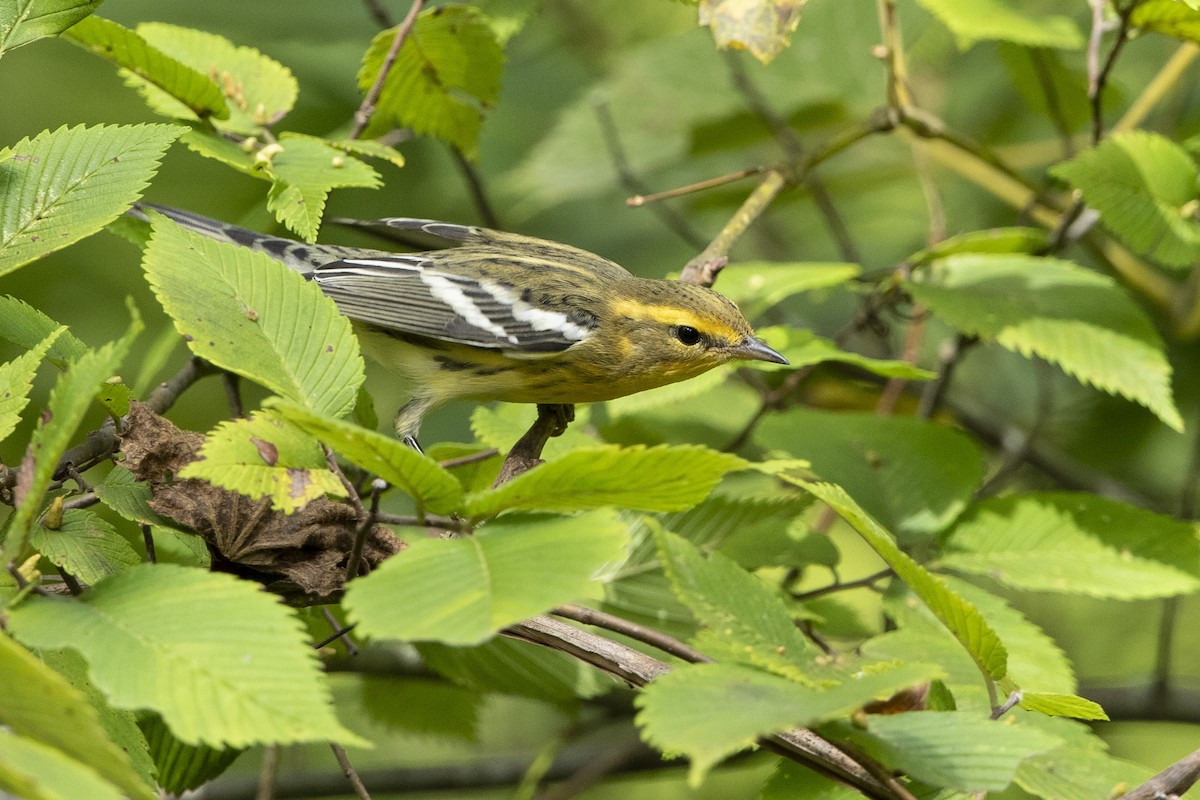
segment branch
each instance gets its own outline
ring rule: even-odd
[[[1167,798],[1177,798],[1193,786],[1200,777],[1200,750],[1197,750],[1159,773],[1132,791],[1121,796],[1118,800],[1167,800]]]
[[[424,3],[424,0],[414,0],[407,15],[397,28],[391,44],[374,82],[355,115],[355,123],[349,135],[349,139],[359,139],[375,111],[375,105],[380,96],[387,77],[395,63],[400,48],[409,34]]]

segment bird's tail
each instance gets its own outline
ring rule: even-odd
[[[290,268],[308,276],[317,266],[348,257],[363,256],[363,248],[350,248],[333,245],[311,244],[261,233],[187,211],[170,207],[147,203],[137,203],[128,213],[136,218],[149,221],[148,212],[157,212],[189,230],[218,241],[242,246],[268,255],[280,261]]]

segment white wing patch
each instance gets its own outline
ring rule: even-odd
[[[432,295],[446,304],[458,315],[472,325],[514,345],[518,343],[518,338],[507,331],[490,318],[457,286],[450,280],[440,275],[422,271],[420,278],[430,289]]]
[[[520,299],[516,293],[504,286],[488,282],[481,282],[480,286],[500,302],[509,306],[513,319],[526,323],[535,331],[554,331],[573,341],[580,341],[586,337],[590,330],[571,321],[567,315],[560,312],[536,308]]]

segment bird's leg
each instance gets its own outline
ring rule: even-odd
[[[418,430],[422,419],[431,406],[429,398],[415,397],[404,404],[398,411],[394,420],[394,426],[397,436],[407,445],[420,453],[424,452],[417,439]]]
[[[575,417],[574,404],[538,404],[537,408],[539,417],[551,417],[554,421],[554,426],[551,430],[549,435],[553,437],[562,435],[566,430],[570,422],[574,421]]]

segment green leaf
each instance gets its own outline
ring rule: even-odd
[[[788,366],[768,365],[763,362],[755,362],[749,366],[763,364],[762,369],[777,370],[800,370],[823,362],[836,362],[849,364],[883,377],[914,381],[931,380],[936,377],[935,373],[904,361],[872,358],[841,349],[831,340],[821,337],[806,329],[783,326],[770,326],[759,330],[759,335],[790,361]]]
[[[827,504],[853,527],[942,622],[965,648],[982,671],[993,679],[998,680],[1006,675],[1007,653],[998,636],[975,607],[952,591],[945,582],[925,569],[897,546],[891,534],[865,512],[841,487],[826,483],[812,483],[781,474],[782,479],[806,489]]]
[[[318,439],[353,463],[413,496],[419,509],[433,513],[452,513],[460,509],[463,497],[462,487],[454,476],[429,457],[393,438],[344,421],[330,419],[282,401],[269,400],[267,404],[287,420]]]
[[[94,12],[103,0],[0,0],[0,54],[39,39],[57,35]]]
[[[908,417],[885,417],[875,414],[823,411],[799,408],[768,416],[757,427],[754,438],[761,446],[780,449],[792,456],[806,459],[815,475],[844,487],[873,516],[905,540],[925,538],[947,527],[963,511],[982,482],[985,465],[977,445],[965,435],[942,425]]]
[[[321,140],[330,146],[347,153],[354,155],[383,160],[398,168],[403,167],[405,163],[404,155],[394,148],[374,139],[338,139],[334,140]]]
[[[722,661],[732,660],[760,668],[811,687],[819,686],[821,679],[813,677],[814,660],[822,653],[796,627],[791,615],[776,590],[719,553],[713,553],[706,559],[696,547],[680,536],[658,530],[655,537],[663,569],[676,595],[708,630],[702,647],[707,655]]]
[[[69,600],[33,597],[9,612],[11,629],[20,640],[34,647],[69,647],[79,651],[90,664],[90,677],[116,708],[157,710],[181,741],[221,746],[332,740],[357,745],[362,741],[341,726],[332,713],[329,689],[322,678],[316,655],[295,615],[257,585],[226,575],[167,564],[139,565],[102,581],[79,598]]]
[[[198,119],[213,117],[226,120],[231,112],[220,89],[213,80],[152,46],[135,32],[107,19],[92,16],[83,20],[65,33],[65,37],[128,71],[132,75],[156,87],[185,105]]]
[[[5,691],[0,693],[0,722],[13,733],[35,740],[80,764],[85,765],[132,797],[150,800],[156,795],[133,769],[129,755],[111,741],[101,722],[100,715],[83,694],[58,673],[29,653],[0,630],[0,673],[5,676]]]
[[[144,125],[59,128],[0,150],[0,276],[95,233],[129,209],[152,178],[166,149],[184,130],[176,125]]]
[[[939,565],[972,574],[985,575],[1007,586],[1032,591],[1049,591],[1117,599],[1166,597],[1195,592],[1200,586],[1200,541],[1192,525],[1090,494],[1049,493],[991,498],[977,503],[955,528]]]
[[[527,431],[535,420],[536,410],[529,405],[512,403],[478,407],[471,413],[471,431],[478,441],[506,454]],[[576,419],[561,436],[553,437],[548,441],[543,451],[542,459],[553,460],[577,449],[595,447],[598,439],[583,432],[591,418],[591,406],[576,407]]]
[[[223,773],[244,751],[237,748],[213,748],[206,745],[189,745],[178,740],[164,723],[159,715],[142,713],[141,727],[144,732],[157,769],[157,781],[162,790],[173,795],[181,795],[187,791],[198,787]]]
[[[498,40],[502,46],[514,35],[522,30],[526,22],[539,8],[540,4],[539,0],[476,0],[473,4],[478,7],[487,15],[488,23],[496,34]]]
[[[970,712],[945,712],[922,711],[891,715],[869,716],[868,733],[856,735],[854,739],[870,741],[872,753],[890,767],[906,772],[915,779],[934,785],[965,792],[1001,791],[1011,784],[1018,768],[1024,760],[1060,746],[1061,740],[1018,720],[994,721]]]
[[[1170,392],[1171,369],[1161,340],[1147,316],[1112,279],[1064,261],[1025,255],[955,255],[938,263],[929,275],[905,284],[913,297],[955,328],[990,341],[1026,357],[1035,355],[1056,364],[1080,381],[1111,394],[1118,394],[1146,407],[1171,428],[1182,432],[1183,424]]]
[[[191,151],[206,158],[210,158],[245,174],[264,180],[271,180],[265,169],[265,163],[256,159],[256,148],[244,146],[248,139],[241,143],[235,142],[216,132],[192,127],[179,140]]]
[[[124,518],[138,524],[170,525],[171,523],[151,509],[149,503],[152,498],[152,493],[149,483],[137,481],[131,472],[123,467],[115,466],[102,481],[93,485],[93,491],[105,506],[111,509]]]
[[[329,494],[346,497],[346,491],[339,478],[330,471],[323,452],[316,441],[274,414],[258,411],[247,418],[224,422],[207,435],[198,453],[199,459],[188,464],[177,473],[180,478],[197,478],[256,499],[270,496],[273,508],[291,514],[315,498]]]
[[[854,789],[827,778],[799,763],[781,758],[763,788],[758,800],[796,800],[800,798],[807,800],[859,800],[862,795]]]
[[[1187,41],[1200,42],[1200,10],[1192,4],[1178,0],[1145,0],[1133,7],[1130,17],[1130,26],[1146,31],[1160,33]]]
[[[992,40],[1005,41],[1032,47],[1044,47],[1064,49],[1080,49],[1084,43],[1084,38],[1071,18],[1063,16],[1030,16],[1014,8],[1004,0],[918,0],[918,3],[942,22],[954,35],[960,50],[966,50],[979,41]]]
[[[684,754],[690,759],[689,784],[695,788],[710,769],[722,759],[753,744],[758,737],[792,727],[808,725],[847,715],[871,700],[885,698],[899,690],[938,676],[938,667],[920,664],[879,664],[834,687],[821,690],[807,687],[768,673],[736,664],[712,663],[685,666],[660,677],[644,689],[634,702],[641,709],[636,719],[647,742],[667,752]]]
[[[6,439],[15,429],[20,419],[20,415],[28,402],[28,394],[32,387],[32,381],[40,364],[53,343],[66,330],[63,326],[52,333],[33,348],[21,356],[11,361],[0,365],[0,441]]]
[[[735,301],[748,319],[753,319],[780,302],[795,294],[838,286],[848,283],[862,272],[857,264],[836,263],[736,262],[721,272],[718,285],[721,294]]]
[[[1088,726],[1061,718],[1026,717],[1039,729],[1062,740],[1063,744],[1052,750],[1030,757],[1021,763],[1016,774],[1016,783],[1027,792],[1047,800],[1088,800],[1117,797],[1150,778],[1152,772],[1147,768],[1114,758],[1106,752],[1106,744]]]
[[[0,728],[0,792],[7,797],[19,797],[25,800],[74,800],[85,797],[91,800],[123,800],[123,793],[112,784],[104,780],[92,769],[50,747]]]
[[[64,327],[22,300],[6,295],[0,297],[0,337],[24,349],[32,349],[45,339]],[[60,368],[82,356],[89,348],[68,330],[64,330],[54,341],[46,355],[47,359]]]
[[[1074,719],[1108,721],[1109,718],[1100,705],[1080,696],[1049,693],[1026,692],[1022,695],[1020,706],[1028,711],[1040,713],[1048,716],[1069,717]]]
[[[494,489],[469,495],[466,502],[466,513],[473,518],[492,516],[507,510],[575,511],[610,506],[649,511],[674,511],[689,507],[703,500],[726,473],[746,468],[746,462],[738,457],[699,446],[684,445],[647,448],[639,446],[625,448],[608,447],[579,450],[538,466]]]
[[[501,46],[486,16],[477,9],[464,5],[450,5],[425,10],[418,17],[384,82],[367,134],[375,135],[394,127],[411,128],[415,133],[430,135],[454,145],[471,159],[475,157],[483,110],[498,98],[504,56]],[[380,32],[371,43],[358,74],[359,87],[365,94],[376,81],[396,33],[394,28]]]
[[[1048,243],[1048,235],[1046,231],[1036,228],[1012,227],[973,231],[949,237],[930,247],[917,252],[907,259],[907,263],[913,266],[922,265],[961,253],[983,253],[998,254],[1021,253],[1031,254],[1044,250]]]
[[[566,654],[529,643],[502,637],[496,637],[477,646],[453,647],[433,642],[422,642],[416,646],[424,663],[432,670],[465,687],[479,691],[532,697],[566,706],[577,705],[578,699],[599,696],[612,688],[612,680],[596,669]]]
[[[87,584],[93,584],[106,577],[140,563],[142,559],[133,549],[125,538],[119,535],[112,525],[91,511],[84,509],[69,509],[64,512],[63,520],[59,529],[51,530],[41,525],[35,526],[30,539],[31,546],[52,562]]]
[[[297,82],[289,69],[253,48],[235,45],[224,37],[211,33],[163,23],[141,23],[135,31],[151,45],[205,76],[213,76],[228,102],[229,119],[209,119],[218,129],[252,136],[259,128],[279,122],[292,108],[298,95]],[[133,73],[126,72],[124,76],[127,84],[140,92],[147,103],[157,114],[192,121],[199,118],[184,103]]]
[[[268,207],[281,223],[310,242],[315,241],[328,195],[333,188],[346,187],[378,188],[381,184],[380,176],[373,168],[319,138],[294,133],[281,135],[279,143],[280,150],[270,158],[268,170],[274,181],[268,196]]]
[[[453,539],[418,538],[370,574],[349,583],[344,604],[360,632],[370,637],[466,644],[482,642],[506,626],[594,592],[598,574],[621,560],[627,539],[627,526],[611,513],[595,512],[574,517],[550,516],[513,516],[490,523],[472,536]],[[397,607],[407,611],[397,615]]]
[[[480,693],[434,679],[378,675],[361,675],[357,680],[362,709],[371,720],[389,728],[430,735],[475,741],[482,701]]]
[[[49,397],[47,408],[34,432],[22,463],[14,493],[16,510],[9,520],[7,536],[0,551],[0,560],[15,560],[21,558],[26,542],[60,459],[104,382],[115,373],[142,327],[140,320],[135,318],[125,336],[96,350],[90,350],[69,366],[59,378]]]
[[[1053,168],[1051,173],[1079,189],[1088,205],[1096,209],[1107,228],[1130,248],[1168,266],[1189,268],[1200,256],[1200,223],[1192,217],[1197,198],[1197,168],[1186,150],[1169,139],[1149,131],[1128,131],[1114,134],[1095,147]]]
[[[790,38],[799,23],[800,9],[805,0],[760,0],[748,3],[743,0],[699,0],[699,23],[710,27],[717,46],[722,49],[746,50],[765,65],[790,44]]]
[[[152,212],[153,235],[141,262],[153,290],[194,353],[217,366],[233,371],[321,414],[341,416],[351,412],[364,374],[363,362],[349,322],[318,287],[270,256],[231,244],[217,242],[190,231]]]

